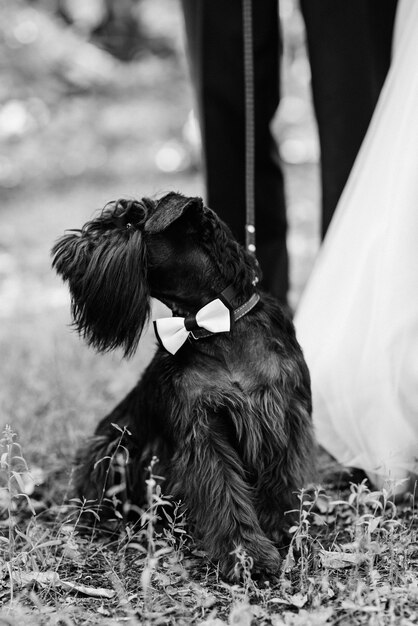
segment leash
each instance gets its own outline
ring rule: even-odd
[[[243,35],[244,81],[245,109],[245,194],[246,212],[245,243],[247,251],[254,255],[256,251],[255,238],[255,126],[254,71],[253,44],[253,29],[252,0],[243,0],[242,9]]]

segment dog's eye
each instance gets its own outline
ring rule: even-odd
[[[112,217],[112,221],[115,226],[121,229],[129,227],[127,226],[132,226],[128,220],[126,214],[124,215],[116,216]]]

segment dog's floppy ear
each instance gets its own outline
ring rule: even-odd
[[[203,202],[201,198],[197,197],[186,197],[178,193],[172,192],[160,199],[155,210],[145,224],[145,231],[148,233],[156,233],[161,232],[182,216],[187,210],[192,210],[199,214],[203,208]]]
[[[146,277],[146,254],[142,231],[131,228],[117,228],[106,216],[87,223],[82,230],[72,231],[58,240],[53,249],[53,266],[62,279],[68,282],[71,295],[72,316],[76,328],[86,341],[100,351],[108,351],[122,346],[126,356],[131,355],[136,348],[144,325],[149,315],[149,294]]]

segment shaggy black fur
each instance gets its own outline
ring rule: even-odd
[[[138,384],[108,416],[99,423],[95,435],[79,453],[75,484],[80,495],[100,500],[107,489],[119,480],[115,452],[121,445],[129,451],[124,498],[135,506],[145,503],[144,469],[152,454],[160,459],[159,473],[166,477],[164,492],[185,503],[194,531],[211,559],[219,562],[223,574],[233,576],[235,560],[233,550],[240,545],[253,560],[256,569],[265,573],[276,572],[281,564],[278,550],[292,517],[285,512],[297,507],[297,492],[312,476],[315,449],[311,421],[311,400],[309,374],[289,318],[272,298],[263,293],[257,306],[234,324],[230,332],[186,342],[174,356],[160,347]],[[53,266],[70,286],[74,324],[89,343],[101,351],[122,347],[127,355],[133,354],[150,313],[150,297],[158,298],[178,314],[188,316],[219,295],[230,284],[235,288],[234,309],[249,299],[259,273],[254,259],[234,240],[228,228],[197,198],[188,198],[172,192],[157,202],[147,199],[138,202],[123,200],[107,205],[100,215],[78,231],[73,231],[61,238],[53,248]],[[123,436],[112,424],[128,430]]]

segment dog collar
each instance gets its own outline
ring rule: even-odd
[[[250,299],[234,310],[231,303],[236,295],[233,287],[229,286],[215,299],[206,304],[196,313],[185,317],[175,316],[168,318],[161,318],[154,321],[155,333],[160,344],[171,354],[175,354],[186,341],[203,339],[218,333],[230,331],[231,325],[252,310],[258,302],[260,298],[258,293],[253,293]]]
[[[252,295],[249,300],[248,300],[238,308],[232,310],[232,320],[235,322],[243,317],[253,309],[260,300],[259,294],[255,292]],[[197,340],[205,338],[215,334],[215,333],[208,331],[204,329],[195,329],[190,334],[190,338]]]

